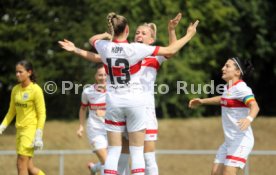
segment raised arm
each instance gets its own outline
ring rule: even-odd
[[[176,41],[177,41],[177,39],[175,29],[182,17],[182,15],[183,14],[179,13],[174,17],[176,18],[169,20],[168,25],[168,32],[169,40],[169,44],[171,44]],[[174,55],[166,55],[166,58],[169,59]]]
[[[186,35],[181,38],[178,40],[170,44],[169,46],[165,47],[160,47],[158,52],[157,55],[169,56],[173,55],[181,49],[186,43],[190,41],[192,37],[196,34],[196,29],[199,22],[198,19],[195,23],[191,23],[188,28],[187,31]]]
[[[222,96],[216,96],[214,97],[201,99],[199,98],[195,98],[189,101],[189,107],[192,108],[196,108],[201,105],[220,105],[221,97]]]
[[[176,18],[169,20],[168,27],[169,43],[170,44],[176,41],[177,41],[176,32],[175,34],[175,29],[180,21],[182,17],[182,15],[183,14],[179,13],[174,17]]]
[[[98,63],[101,62],[101,58],[99,54],[98,54],[81,49],[75,46],[74,43],[68,40],[64,39],[63,41],[58,41],[58,42],[60,46],[60,47],[69,52],[71,52],[77,55],[82,57],[83,59],[94,62]]]
[[[109,41],[112,37],[109,33],[105,32],[106,33],[98,34],[97,34],[93,36],[89,39],[89,43],[93,46],[94,46],[94,42],[97,40],[109,39]]]

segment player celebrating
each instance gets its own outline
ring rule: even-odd
[[[144,155],[146,166],[146,174],[153,174],[158,175],[158,167],[156,162],[155,153],[155,143],[157,139],[157,134],[158,130],[157,129],[158,125],[155,113],[154,90],[154,83],[156,79],[157,72],[162,62],[166,60],[166,57],[160,56],[151,56],[144,59],[142,63],[141,70],[142,74],[141,78],[147,94],[147,100],[144,100],[149,103],[146,106],[147,116],[146,127],[146,134],[145,139],[144,150],[145,154]],[[153,23],[147,23],[140,25],[136,30],[134,42],[138,42],[146,44],[153,44],[156,39],[156,25]],[[100,56],[97,54],[80,49],[75,47],[74,43],[65,39],[64,41],[59,41],[60,46],[69,52],[73,52],[83,58],[93,62],[100,62]],[[175,28],[179,22],[182,16],[179,12],[178,15],[173,19],[169,21],[168,28],[169,34],[169,38],[170,44],[176,40]],[[123,147],[123,152],[125,150]],[[121,156],[127,154],[122,154]]]
[[[30,174],[35,175],[44,175],[43,171],[34,166],[32,158],[34,155],[34,149],[42,149],[43,145],[42,137],[43,131],[46,115],[45,103],[42,89],[35,83],[36,81],[34,72],[32,64],[28,61],[22,60],[16,64],[16,77],[19,83],[12,89],[10,104],[8,112],[5,117],[0,127],[0,135],[6,129],[16,115],[16,143],[17,161],[17,165],[18,175],[26,175]]]
[[[236,175],[239,168],[244,168],[247,158],[251,151],[253,147],[254,143],[254,138],[251,126],[251,123],[257,115],[259,111],[258,105],[251,90],[242,79],[246,75],[251,72],[252,68],[252,64],[250,62],[242,63],[238,57],[234,57],[227,60],[227,61],[222,69],[222,79],[228,83],[225,85],[223,95],[210,98],[200,99],[199,98],[193,99],[189,102],[189,107],[194,108],[200,105],[206,104],[206,105],[210,104],[221,105],[222,113],[222,121],[224,133],[225,140],[223,144],[219,147],[214,163],[212,170],[212,175]]]
[[[87,124],[86,131],[89,141],[91,145],[94,149],[97,156],[100,162],[95,164],[91,162],[88,166],[90,170],[92,175],[93,175],[100,171],[102,175],[104,174],[104,164],[106,159],[107,153],[107,135],[104,124],[104,120],[106,105],[106,75],[104,67],[102,63],[97,65],[97,70],[95,76],[96,83],[84,89],[81,99],[81,105],[79,113],[79,117],[80,125],[77,131],[77,135],[81,138],[83,136],[84,126],[84,122],[86,118],[87,108],[89,108],[89,116],[87,120]],[[127,167],[126,163],[122,164],[119,164],[120,169],[124,169],[118,172],[122,175],[126,175],[125,174],[127,170],[126,167]],[[123,159],[122,155],[119,159]]]
[[[132,174],[143,175],[145,165],[143,155],[143,147],[145,131],[146,112],[145,107],[141,84],[139,71],[141,67],[141,60],[147,56],[156,54],[169,56],[174,54],[194,36],[198,22],[190,25],[185,36],[171,44],[169,47],[163,47],[149,46],[137,43],[127,43],[128,32],[129,30],[126,18],[115,13],[111,13],[107,16],[110,33],[113,35],[106,33],[96,35],[90,38],[90,42],[97,50],[100,55],[108,74],[107,102],[106,127],[108,131],[108,140],[110,145],[108,151],[108,156],[105,165],[105,174],[117,174],[117,166],[122,147],[122,133],[126,127],[128,132],[131,158]],[[100,40],[106,38],[113,39],[114,42],[102,40]]]
[[[101,174],[103,174],[103,167],[107,153],[107,146],[106,131],[104,128],[105,102],[105,98],[106,74],[104,68],[102,64],[97,66],[97,71],[95,75],[96,84],[94,84],[84,89],[81,99],[81,105],[79,113],[79,117],[80,125],[77,131],[77,135],[82,138],[84,127],[84,122],[86,118],[87,108],[88,106],[89,110],[89,116],[87,120],[87,124],[86,131],[89,141],[95,150],[95,153],[100,161],[100,163],[93,166],[90,166],[92,174],[96,174],[97,170],[101,170]]]

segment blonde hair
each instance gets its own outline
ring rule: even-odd
[[[138,27],[142,26],[150,28],[151,36],[155,41],[156,39],[157,28],[156,25],[153,23],[145,23],[141,25]]]
[[[113,12],[112,12],[107,15],[108,30],[109,32],[112,36],[111,40],[112,40],[114,36],[118,36],[124,32],[125,28],[128,24],[127,19],[123,16],[117,14]]]

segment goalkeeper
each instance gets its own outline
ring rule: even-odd
[[[0,126],[0,134],[4,133],[3,132],[11,122],[16,115],[16,141],[17,163],[17,170],[19,175],[45,175],[43,171],[34,166],[32,159],[34,155],[34,150],[38,149],[42,149],[43,145],[42,137],[44,125],[46,117],[45,101],[44,100],[43,92],[39,85],[35,83],[35,76],[33,68],[31,63],[27,61],[23,60],[16,64],[16,77],[19,83],[13,87],[11,95],[10,103],[8,112]]]

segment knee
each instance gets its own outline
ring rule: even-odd
[[[230,169],[232,168],[224,168],[222,175],[236,175],[235,169],[234,168]]]
[[[28,162],[28,159],[25,157],[19,156],[17,159],[17,168],[20,170],[24,170],[28,168],[27,166]]]
[[[222,169],[216,168],[217,169],[212,169],[211,174],[212,175],[222,175],[223,174]]]

